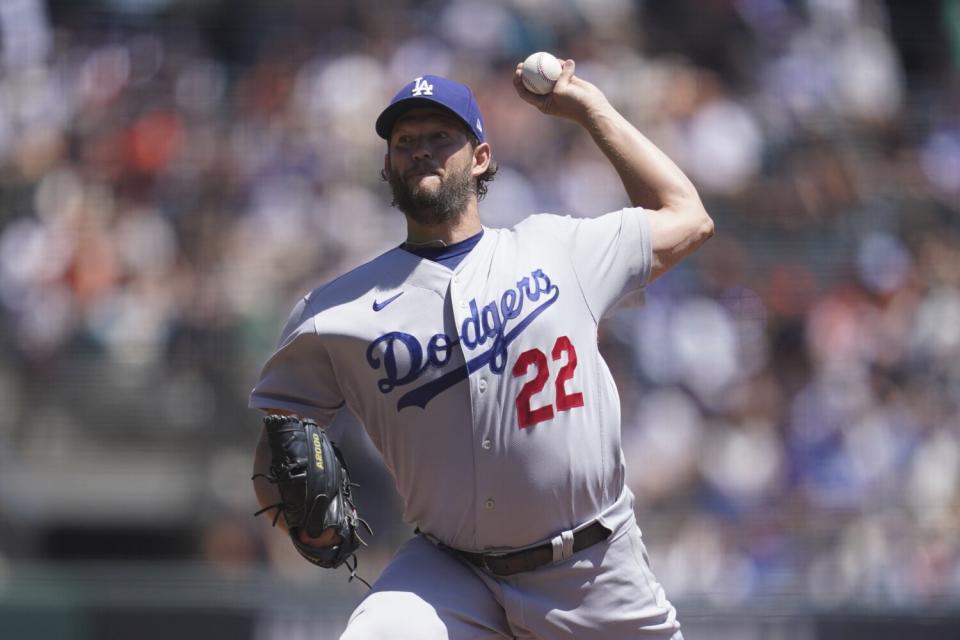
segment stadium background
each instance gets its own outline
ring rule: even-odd
[[[290,640],[333,637],[364,589],[344,572],[321,572],[303,562],[255,511],[248,473],[260,418],[245,408],[246,396],[292,302],[309,288],[387,249],[404,235],[378,174],[383,146],[372,121],[398,85],[423,72],[450,74],[474,86],[502,169],[481,209],[489,226],[506,225],[535,210],[591,215],[626,204],[617,177],[577,128],[542,117],[513,96],[510,71],[528,52],[544,49],[578,60],[578,69],[691,175],[716,221],[718,233],[702,252],[650,288],[644,308],[619,312],[602,326],[602,347],[621,390],[628,472],[655,570],[678,606],[688,639],[960,638],[960,0],[510,0],[449,2],[290,0],[0,0],[0,638],[238,638]],[[391,482],[357,428],[344,445],[362,484],[358,501],[377,533],[361,560],[360,575],[373,579],[410,528],[401,522]]]

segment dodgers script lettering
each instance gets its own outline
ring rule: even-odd
[[[430,369],[441,369],[450,361],[455,345],[461,344],[466,355],[486,346],[482,352],[467,359],[465,365],[450,371],[404,394],[398,401],[398,410],[408,406],[426,407],[430,400],[475,372],[489,365],[491,372],[500,375],[507,365],[508,346],[542,313],[559,298],[559,288],[542,269],[536,269],[527,277],[520,278],[515,288],[507,289],[497,298],[481,306],[474,298],[468,302],[469,314],[462,322],[458,336],[452,337],[444,333],[434,334],[424,346],[417,337],[401,331],[388,332],[372,341],[366,351],[367,362],[375,370],[383,370],[384,376],[377,381],[378,389],[385,394],[397,388],[416,382]]]

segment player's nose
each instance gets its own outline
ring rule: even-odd
[[[420,147],[422,148],[415,149],[412,155],[413,160],[417,161],[428,160],[432,157],[431,153],[429,149],[425,147]]]
[[[432,155],[431,149],[425,136],[418,136],[412,148],[412,158],[415,160],[430,159]]]

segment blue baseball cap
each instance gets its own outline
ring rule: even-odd
[[[405,86],[394,96],[389,105],[378,117],[376,123],[376,131],[379,136],[388,140],[393,127],[397,119],[410,109],[421,107],[439,106],[450,112],[464,123],[481,143],[485,141],[485,136],[482,116],[472,92],[466,85],[436,75],[425,75],[416,78]]]

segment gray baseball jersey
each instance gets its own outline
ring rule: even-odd
[[[486,551],[526,547],[598,518],[613,531],[632,518],[632,497],[624,484],[618,393],[597,346],[597,322],[626,294],[643,288],[649,277],[653,253],[644,209],[625,209],[596,218],[581,219],[544,214],[532,216],[511,229],[486,229],[479,243],[454,270],[396,248],[310,293],[296,306],[251,395],[250,407],[285,409],[328,425],[343,406],[348,407],[364,426],[393,475],[404,504],[404,518],[455,549]]]

